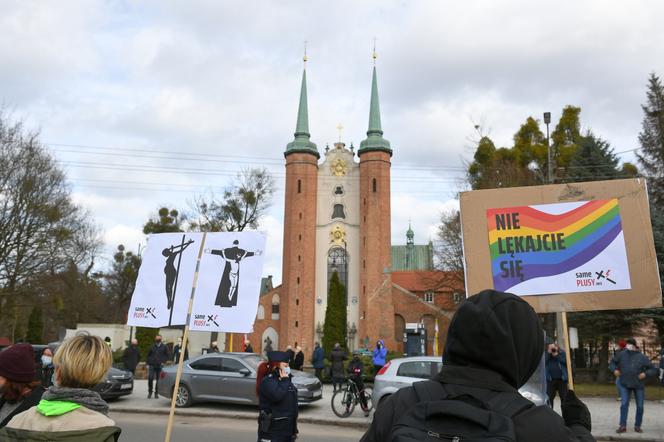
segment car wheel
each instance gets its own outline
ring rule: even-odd
[[[367,406],[367,410],[365,411],[371,411],[373,408],[373,398],[372,400],[373,392],[373,388],[371,387],[365,387],[364,389],[364,393],[366,400]]]
[[[176,406],[180,408],[189,407],[192,403],[191,391],[186,385],[180,384],[178,388],[178,392],[177,397],[175,402]]]

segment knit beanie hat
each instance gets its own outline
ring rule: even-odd
[[[34,380],[36,376],[34,354],[31,344],[17,344],[11,346],[0,352],[0,375],[13,382],[22,383],[28,383]]]

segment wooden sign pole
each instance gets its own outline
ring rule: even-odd
[[[561,314],[563,331],[564,341],[566,353],[566,364],[568,375],[568,388],[572,391],[574,388],[573,375],[572,371],[571,358],[571,348],[569,336],[569,331],[567,323],[567,314],[563,311]]]
[[[171,403],[165,438],[165,442],[170,442],[176,402],[183,368],[184,358],[186,351],[188,341],[189,327],[193,305],[194,296],[197,284],[199,272],[200,263],[204,247],[206,237],[206,233],[204,231],[198,254],[197,261],[188,308],[187,317],[184,330],[182,345],[178,361],[178,365]]]

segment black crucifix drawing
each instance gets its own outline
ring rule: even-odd
[[[247,251],[238,247],[240,241],[234,240],[233,247],[222,249],[206,249],[205,252],[215,255],[221,256],[225,263],[224,269],[216,297],[215,304],[223,308],[230,308],[237,305],[237,296],[239,288],[240,272],[240,262],[245,258],[263,254],[260,250],[253,252]]]
[[[172,315],[172,309],[174,304],[180,267],[182,252],[195,241],[190,240],[185,243],[185,236],[184,234],[180,245],[173,245],[168,248],[163,249],[162,254],[166,259],[164,270],[165,276],[165,286],[167,301],[167,308],[169,311],[169,326],[171,325]],[[174,264],[177,257],[177,266]]]

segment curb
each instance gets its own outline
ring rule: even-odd
[[[255,414],[241,413],[229,411],[223,411],[205,412],[192,409],[187,409],[177,408],[175,415],[177,417],[219,417],[235,419],[256,420],[257,416]],[[304,423],[362,429],[367,429],[371,423],[342,419],[334,419],[304,416],[300,415],[298,418],[298,422]],[[136,413],[158,415],[168,415],[171,409],[156,408],[125,407],[119,406],[110,408],[110,412],[117,413]],[[606,435],[593,433],[593,436],[598,440],[629,442],[642,442],[646,441],[655,442],[664,442],[664,438],[634,438],[619,436],[612,434]]]
[[[184,417],[188,416],[195,417],[220,417],[236,419],[257,420],[257,414],[238,413],[227,411],[203,412],[201,411],[182,409],[178,408],[174,416]],[[299,415],[298,422],[311,424],[315,424],[354,428],[365,429],[370,426],[370,422],[362,422],[340,419],[331,419],[305,416]],[[159,415],[169,415],[171,409],[147,409],[135,407],[121,407],[111,407],[109,412],[116,413],[135,413]]]

